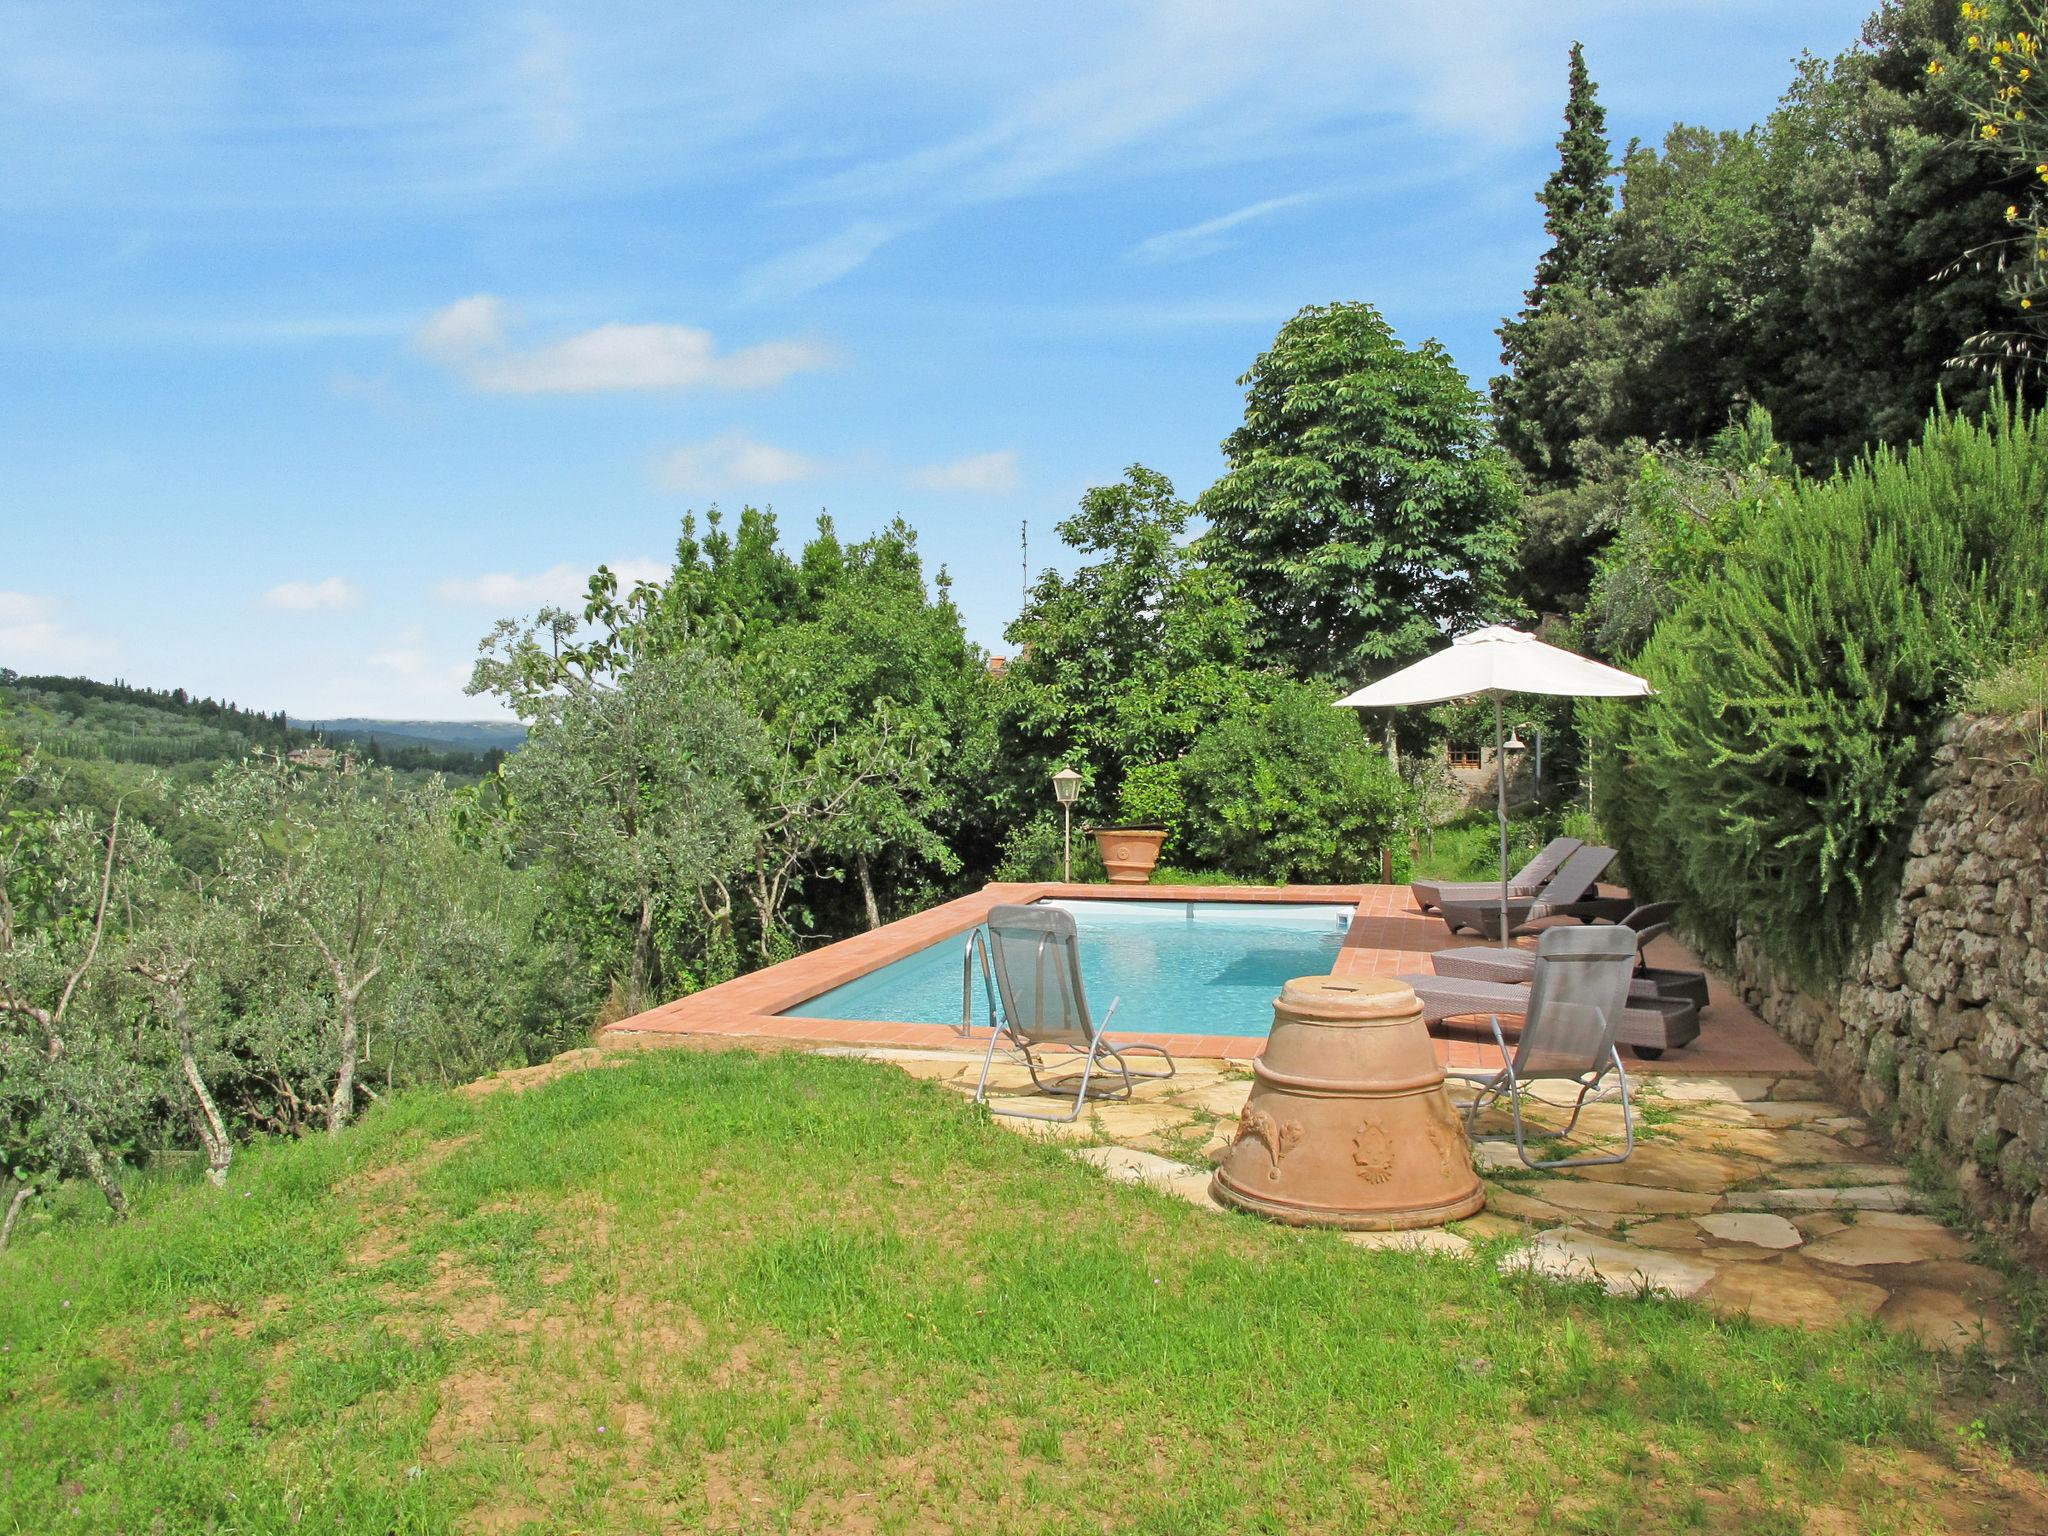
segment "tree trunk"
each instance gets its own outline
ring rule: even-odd
[[[327,1134],[338,1135],[352,1117],[355,1106],[355,1081],[361,1043],[357,1007],[360,997],[381,972],[381,963],[372,965],[351,983],[341,959],[302,911],[298,918],[326,963],[338,1003],[341,1027],[336,1081],[327,1110]]]
[[[871,930],[883,926],[872,882],[868,857],[864,851],[856,857],[856,870],[865,905],[868,925]]]
[[[634,1013],[644,1010],[650,998],[654,957],[654,927],[655,903],[652,891],[642,891],[629,980],[629,1004]]]
[[[337,1078],[329,1105],[327,1130],[329,1135],[339,1135],[354,1112],[355,1096],[354,1092],[359,1038],[354,996],[344,990],[341,995],[341,1032]]]
[[[198,1127],[208,1160],[208,1179],[217,1187],[225,1188],[234,1151],[234,1147],[215,1102],[197,1065],[194,1043],[188,1028],[180,1030],[180,1058],[185,1077],[199,1104],[202,1120]]]
[[[125,1219],[129,1213],[129,1206],[124,1192],[112,1175],[104,1157],[90,1136],[81,1129],[77,1132],[81,1159],[84,1163],[89,1176],[102,1193],[117,1219]]]
[[[0,1221],[0,1251],[7,1247],[18,1218],[23,1208],[36,1192],[37,1185],[31,1180],[20,1185],[10,1201],[4,1219]]]

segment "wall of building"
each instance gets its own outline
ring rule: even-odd
[[[1964,718],[1946,726],[1930,767],[1926,797],[1890,916],[1865,955],[1839,984],[1817,995],[1779,977],[1751,938],[1737,942],[1737,980],[1751,1006],[1814,1059],[1842,1093],[1889,1127],[1902,1150],[1928,1152],[1954,1173],[1977,1212],[2048,1244],[2048,795],[2034,762],[2039,738],[2009,721]]]

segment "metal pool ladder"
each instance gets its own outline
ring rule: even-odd
[[[988,1027],[993,1035],[998,1029],[996,995],[987,943],[982,928],[977,925],[969,934],[963,953],[963,994],[962,1017],[956,1033],[965,1038],[974,1026],[973,1011],[973,978],[974,964],[978,953],[988,1010]]]

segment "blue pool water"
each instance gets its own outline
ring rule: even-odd
[[[1349,905],[1121,900],[1061,900],[1042,903],[1074,913],[1079,931],[1084,982],[1092,1011],[1101,1022],[1113,999],[1122,999],[1108,1027],[1113,1031],[1259,1036],[1269,1032],[1274,997],[1289,978],[1330,973],[1354,911]],[[786,1016],[957,1025],[962,1017],[962,958],[968,935],[950,937],[788,1010]],[[987,1021],[987,1001],[976,964],[974,1021]]]

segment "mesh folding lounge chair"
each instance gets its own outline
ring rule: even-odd
[[[1586,845],[1571,853],[1537,896],[1511,898],[1507,904],[1507,920],[1516,932],[1535,919],[1557,915],[1577,916],[1586,921],[1605,915],[1610,921],[1629,910],[1626,898],[1598,898],[1598,881],[1617,856],[1615,849]],[[1440,913],[1453,934],[1469,927],[1496,941],[1500,938],[1502,913],[1498,885],[1490,897],[1445,903]],[[1620,911],[1610,910],[1619,903]]]
[[[1468,1136],[1481,1110],[1504,1101],[1511,1112],[1516,1150],[1527,1167],[1549,1169],[1618,1163],[1631,1156],[1635,1137],[1626,1076],[1614,1039],[1636,953],[1633,934],[1617,925],[1546,931],[1541,938],[1519,1041],[1511,1054],[1496,1015],[1491,1022],[1503,1065],[1497,1072],[1454,1070],[1449,1075],[1477,1085],[1477,1092],[1465,1111]],[[1561,1081],[1578,1087],[1568,1122],[1557,1135],[1569,1136],[1587,1103],[1606,1096],[1603,1084],[1611,1069],[1620,1098],[1625,1143],[1618,1152],[1543,1160],[1530,1155],[1522,1109],[1523,1090],[1534,1081]]]
[[[1428,1026],[1448,1019],[1469,1016],[1524,1017],[1534,1005],[1533,981],[1528,985],[1441,975],[1403,974],[1396,978],[1414,988]],[[1698,1007],[1689,998],[1629,996],[1628,986],[1622,987],[1614,1033],[1616,1042],[1630,1046],[1639,1057],[1654,1059],[1668,1050],[1683,1047],[1699,1036]],[[1578,929],[1547,929],[1542,937],[1546,944],[1552,933],[1598,933],[1626,946],[1633,958],[1634,934],[1618,925],[1601,925]]]
[[[1036,905],[998,905],[988,911],[985,928],[1001,1015],[1000,1027],[992,1030],[975,1098],[996,1113],[1023,1118],[1070,1122],[1078,1118],[1092,1089],[1101,1097],[1127,1098],[1138,1081],[1172,1078],[1175,1070],[1171,1055],[1159,1046],[1111,1042],[1092,1016],[1085,996],[1075,920],[1068,911]],[[1074,1097],[1066,1114],[1045,1114],[1000,1106],[986,1099],[987,1082],[997,1044],[1007,1035],[1040,1093]],[[1164,1062],[1164,1070],[1135,1070],[1127,1058],[1134,1055],[1156,1056]],[[1051,1071],[1038,1057],[1047,1048],[1065,1049],[1070,1055]],[[1114,999],[1100,1024],[1107,1025],[1121,999]]]
[[[1508,891],[1511,897],[1536,895],[1563,863],[1585,844],[1577,838],[1559,837],[1553,839],[1509,881]],[[1500,893],[1498,882],[1459,882],[1417,881],[1411,883],[1411,892],[1420,910],[1427,914],[1448,902],[1481,902],[1490,896],[1497,900]]]

